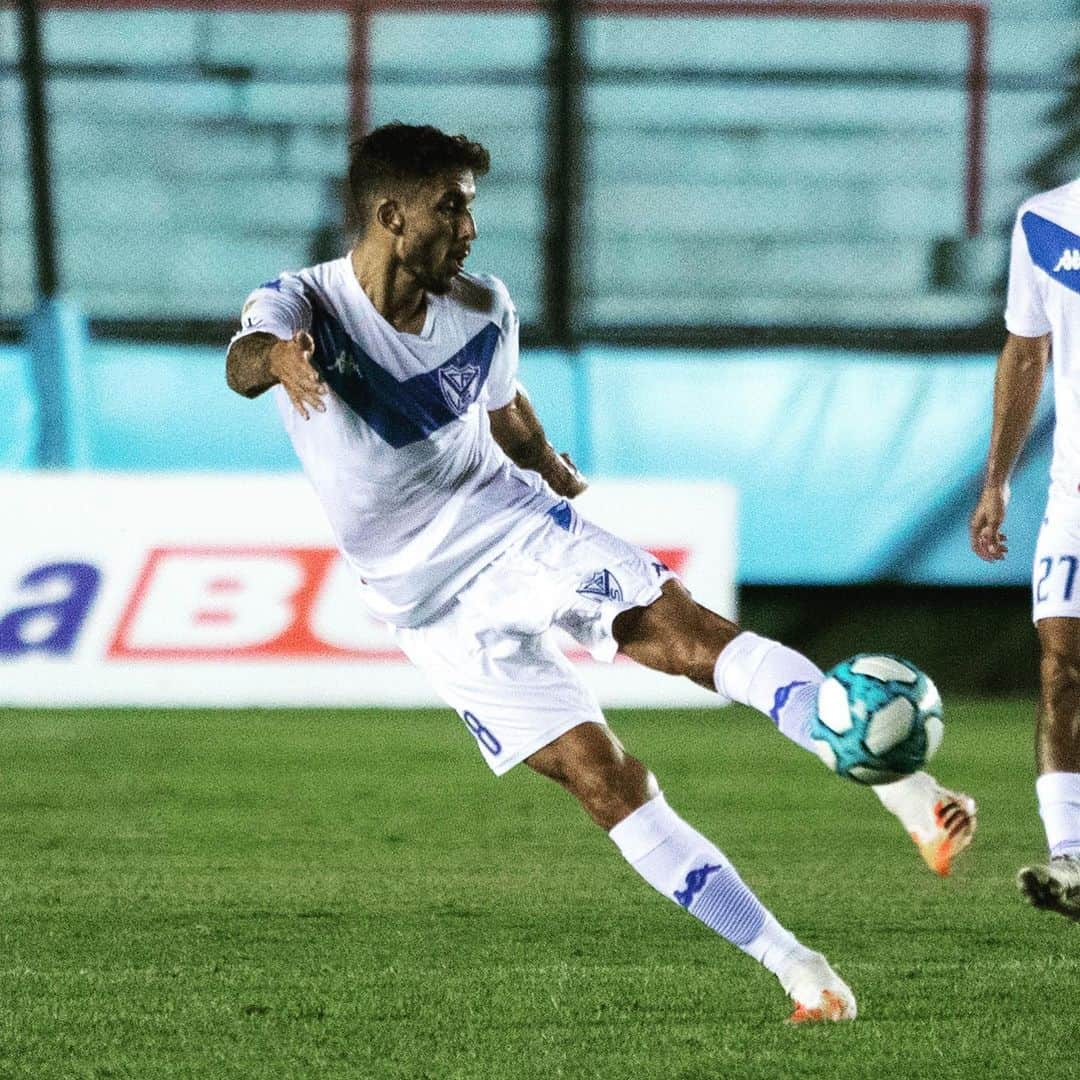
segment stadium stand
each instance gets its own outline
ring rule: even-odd
[[[995,312],[1009,217],[1026,188],[1023,169],[1050,146],[1055,130],[1045,118],[1061,98],[1066,64],[1076,45],[1072,4],[1063,0],[1003,0],[994,9],[983,238],[965,242],[963,196],[966,34],[963,24],[838,22],[834,20],[593,18],[585,21],[587,151],[580,231],[584,334],[655,325],[956,326],[988,319]],[[94,319],[226,319],[255,279],[336,251],[341,236],[340,182],[345,166],[349,32],[344,15],[54,11],[44,20],[62,271],[67,290]],[[485,185],[475,263],[497,269],[516,292],[526,323],[540,320],[543,276],[546,22],[537,15],[380,14],[371,24],[371,120],[425,119],[481,137],[493,149],[495,172]],[[31,305],[30,205],[14,11],[0,10],[0,237],[0,315],[15,317]],[[423,71],[407,58],[424,55]]]

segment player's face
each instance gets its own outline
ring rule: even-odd
[[[470,170],[452,170],[420,186],[405,208],[406,226],[401,236],[401,257],[403,265],[426,291],[438,294],[447,293],[453,280],[461,271],[477,232],[470,208],[476,193],[475,178]]]

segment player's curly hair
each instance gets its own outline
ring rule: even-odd
[[[373,130],[362,138],[351,142],[348,181],[351,222],[361,232],[367,227],[372,197],[394,188],[423,181],[450,169],[468,169],[478,176],[486,174],[490,167],[490,154],[480,143],[471,141],[464,135],[448,135],[432,125],[410,125],[396,120]]]

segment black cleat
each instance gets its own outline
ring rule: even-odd
[[[1056,912],[1074,921],[1080,921],[1080,859],[1071,855],[1052,858],[1048,864],[1035,865],[1022,868],[1017,875],[1017,886],[1024,897],[1036,908]]]

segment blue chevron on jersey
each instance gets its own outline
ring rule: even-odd
[[[1032,261],[1052,278],[1075,292],[1080,292],[1080,236],[1029,210],[1020,218]]]
[[[609,570],[605,569],[592,574],[576,591],[582,595],[591,596],[618,601],[623,599],[622,589],[618,581]]]
[[[429,437],[432,433],[459,418],[478,397],[488,376],[500,333],[498,325],[489,323],[456,353],[434,369],[400,381],[378,364],[347,332],[339,320],[322,306],[312,291],[307,294],[312,310],[312,336],[315,342],[314,364],[337,395],[386,442],[397,449]]]

